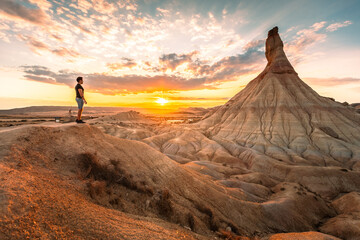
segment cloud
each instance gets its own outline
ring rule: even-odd
[[[164,66],[164,70],[166,70],[168,68],[172,70],[174,70],[180,65],[187,62],[192,62],[192,57],[197,54],[198,54],[198,51],[193,51],[193,52],[186,54],[181,54],[179,55],[175,53],[167,54],[163,54],[159,59],[160,63]]]
[[[243,53],[232,56],[225,57],[211,65],[205,64],[198,60],[189,65],[189,67],[195,74],[202,75],[208,75],[212,81],[230,81],[244,74],[245,74],[260,70],[265,60],[264,45],[265,40],[254,40],[245,45]]]
[[[252,50],[260,51],[262,50],[263,51],[265,44],[265,39],[260,39],[262,40],[255,40],[248,43],[244,46],[244,50],[247,51],[254,51]]]
[[[33,81],[43,82],[55,84],[65,84],[69,86],[70,86],[73,80],[71,79],[75,76],[79,74],[68,70],[62,70],[57,73],[53,72],[48,68],[43,66],[34,65],[32,66],[20,66],[20,70],[21,70],[25,73],[24,77],[28,80]]]
[[[28,80],[41,82],[46,83],[56,84],[56,83],[55,79],[48,77],[43,77],[39,76],[29,75],[25,74],[27,75],[24,75],[24,78]]]
[[[86,56],[81,54],[77,51],[73,49],[70,49],[63,47],[56,48],[52,48],[48,45],[30,36],[18,35],[19,39],[26,41],[32,51],[38,54],[39,54],[39,51],[45,51],[50,52],[58,56],[65,57],[70,57],[75,58],[82,57],[86,57]]]
[[[33,52],[40,55],[39,51],[51,51],[49,46],[46,44],[30,36],[26,36],[19,34],[18,37],[20,40],[25,41],[30,48]]]
[[[31,37],[28,37],[28,44],[35,49],[44,50],[49,50],[49,46],[48,46],[42,42],[39,41]]]
[[[124,68],[126,68],[130,69],[136,66],[137,66],[137,64],[133,59],[127,58],[122,58],[122,62],[114,63],[107,63],[106,65],[109,69],[114,70],[120,70]]]
[[[160,12],[160,13],[165,15],[169,15],[170,11],[165,9],[163,9],[159,7],[155,9]]]
[[[171,100],[191,100],[189,101],[198,100],[215,101],[224,101],[229,100],[229,97],[209,97],[205,98],[199,97],[187,97],[173,96],[170,96],[166,97],[166,99]]]
[[[34,65],[35,66],[20,66],[20,69],[24,71],[25,73],[33,75],[42,76],[46,76],[50,77],[54,76],[52,72],[47,67]]]
[[[41,9],[39,8],[35,9],[31,8],[28,8],[16,2],[9,0],[1,0],[0,3],[0,13],[2,13],[12,18],[21,19],[25,21],[33,23],[33,24],[42,25],[42,26],[48,23],[48,17],[45,12]]]
[[[304,80],[308,83],[312,85],[325,86],[331,86],[329,87],[335,86],[349,84],[353,84],[360,83],[360,79],[358,78],[304,78]]]
[[[316,53],[310,54],[305,54],[305,50],[313,45],[321,43],[325,41],[327,37],[327,33],[335,31],[341,27],[345,27],[353,23],[350,21],[345,21],[341,23],[335,23],[331,24],[326,27],[327,23],[326,21],[321,21],[314,24],[307,28],[298,31],[292,40],[285,45],[286,51],[289,56],[290,61],[294,64],[297,64],[307,59],[311,59],[312,55],[316,55]],[[289,28],[292,29],[294,28]]]
[[[138,75],[133,75],[115,76],[96,73],[92,74],[84,74],[67,70],[63,70],[56,73],[50,70],[46,67],[34,65],[36,66],[21,66],[20,69],[25,73],[24,77],[28,80],[50,83],[63,84],[73,87],[77,76],[83,76],[85,81],[85,85],[89,91],[112,95],[126,93],[150,92],[163,91],[175,91],[182,90],[201,89],[206,88],[213,89],[213,87],[207,87],[203,85],[207,82],[205,78],[197,78],[187,79],[171,75],[142,76]]]
[[[213,57],[222,58],[243,45],[239,36],[229,23],[236,18],[236,26],[239,22],[239,15],[230,19],[231,15],[227,15],[226,19],[217,19],[213,15],[195,16],[190,16],[171,7],[172,3],[164,4],[155,4],[151,11],[137,6],[137,1],[131,0],[122,1],[102,0],[61,1],[31,0],[5,0],[0,3],[7,5],[12,2],[21,8],[31,12],[35,10],[43,12],[30,20],[39,22],[39,24],[24,24],[11,20],[11,24],[17,26],[6,32],[10,38],[19,34],[29,35],[46,45],[57,49],[54,54],[66,56],[72,56],[65,49],[71,50],[76,49],[87,55],[91,55],[99,61],[106,61],[103,57],[118,56],[124,56],[134,59],[138,62],[150,61],[154,64],[159,58],[163,58],[163,66],[157,65],[159,70],[168,69],[175,71],[177,67],[189,61],[188,54],[194,50],[200,51],[204,54],[198,57]],[[173,56],[161,56],[160,53],[172,53],[175,44],[179,52]],[[40,52],[46,50],[45,45],[42,50],[32,46],[32,50],[36,49]],[[47,27],[47,24],[38,25],[45,22],[51,22],[51,27]],[[183,54],[180,53],[184,47],[189,50]],[[0,34],[1,38],[5,39],[6,34]],[[122,61],[119,62],[117,67],[122,67]],[[77,62],[82,65],[87,62]],[[41,15],[45,15],[41,22]],[[196,40],[197,35],[201,37]]]
[[[31,3],[38,6],[40,9],[45,10],[46,10],[46,11],[50,9],[52,5],[50,1],[48,0],[27,0]]]
[[[174,72],[170,74],[159,73],[158,69],[147,62],[142,65],[148,69],[155,69],[156,72],[152,76],[131,74],[120,76],[115,76],[110,73],[99,73],[85,74],[65,70],[57,72],[50,71],[48,68],[40,66],[22,66],[21,69],[25,73],[24,77],[29,80],[51,83],[64,84],[72,87],[77,76],[82,75],[86,81],[87,87],[90,91],[111,95],[127,93],[150,92],[163,91],[167,92],[184,90],[207,89],[216,89],[222,82],[238,80],[242,75],[259,71],[260,63],[264,61],[264,53],[260,46],[263,45],[263,40],[250,43],[244,47],[245,52],[234,56],[226,57],[211,65],[203,62],[198,59],[194,60],[191,57],[199,53],[195,51],[187,54],[164,54],[160,59],[161,63],[167,67],[174,69],[184,62],[188,63],[184,71],[193,73],[185,77],[181,72]],[[125,67],[131,68],[139,65],[132,59],[123,57],[122,62],[116,63],[108,63],[107,67],[112,70],[118,70]],[[70,55],[66,50],[64,53]]]
[[[206,78],[208,82],[207,84],[215,84],[215,82],[221,82],[238,80],[238,78],[242,75],[258,71],[262,67],[265,60],[264,46],[265,40],[255,40],[246,44],[243,48],[243,53],[232,56],[225,57],[213,63],[197,58],[193,58],[201,53],[199,51],[195,51],[185,54],[164,54],[159,58],[160,66],[149,65],[144,70],[151,70],[155,72],[161,71],[166,72],[167,69],[171,69],[175,73],[179,75],[190,74],[193,76]],[[177,68],[185,63],[187,63],[179,71]]]
[[[326,28],[326,31],[331,32],[336,31],[337,29],[351,25],[353,23],[350,21],[343,21],[345,22],[334,23],[330,25]]]
[[[83,26],[79,23],[75,21],[76,22],[72,22],[72,25],[76,27],[82,31],[83,32],[88,34],[92,34],[94,33],[87,28]]]
[[[93,8],[98,12],[102,13],[103,14],[110,14],[114,13],[117,9],[117,6],[115,2],[113,2],[105,0],[92,0],[92,8]],[[122,6],[121,4],[120,7]]]
[[[289,57],[289,60],[295,65],[305,60],[306,59],[310,58],[310,56],[304,53],[305,49],[318,43],[324,42],[327,36],[327,35],[321,32],[326,24],[326,23],[327,22],[323,21],[322,22],[318,22],[313,24],[313,25],[308,28],[304,29],[298,31],[295,36],[289,43],[285,44],[285,50]]]
[[[324,21],[322,22],[315,23],[309,28],[298,31],[293,41],[289,43],[289,46],[293,52],[298,53],[315,43],[323,42],[325,40],[326,36],[325,34],[318,32],[325,26],[326,22]]]
[[[126,4],[126,10],[132,11],[136,11],[137,9],[137,4],[128,2]]]
[[[64,47],[59,47],[61,48],[51,50],[52,53],[57,55],[60,56],[65,57],[67,56],[76,58],[79,57],[86,57],[84,56],[75,50],[73,49],[68,49]]]

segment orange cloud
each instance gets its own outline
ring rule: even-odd
[[[185,97],[173,96],[169,96],[165,98],[171,100],[192,101],[196,100],[200,101],[202,100],[211,101],[225,101],[230,99],[227,97],[209,97],[205,98],[199,97]]]
[[[72,72],[63,70],[56,73],[45,67],[41,66],[21,66],[20,68],[25,74],[26,79],[34,81],[45,82],[49,83],[50,82],[58,84],[64,84],[72,87],[77,76],[83,76],[87,87],[91,91],[111,95],[126,93],[151,92],[163,91],[167,92],[172,91],[184,90],[201,89],[207,88],[208,89],[215,89],[211,86],[204,86],[207,82],[207,78],[197,78],[187,79],[171,75],[142,76],[138,75],[131,75],[117,76],[105,75],[97,73],[91,74],[82,74],[78,72]]]
[[[35,81],[40,81],[49,82],[49,78],[53,79],[53,82],[64,84],[72,87],[77,76],[84,76],[87,87],[87,89],[91,91],[110,95],[148,92],[148,93],[160,91],[165,92],[171,92],[185,90],[210,89],[216,89],[224,82],[238,80],[239,77],[245,74],[253,73],[258,71],[256,62],[258,61],[260,56],[263,58],[264,53],[260,51],[254,50],[256,47],[248,49],[246,53],[235,56],[225,58],[218,62],[210,66],[207,65],[203,66],[199,62],[199,68],[207,67],[208,69],[205,76],[183,77],[179,73],[170,75],[164,74],[159,74],[158,70],[155,76],[143,75],[131,75],[115,76],[108,74],[101,73],[85,74],[77,72],[61,71],[56,73],[44,67],[38,66],[23,66],[22,69],[27,79]],[[117,63],[110,63],[106,66],[112,70],[117,70],[126,67],[132,67],[137,65],[132,59],[123,58],[123,62]],[[157,69],[153,67],[154,72]],[[69,54],[66,50],[65,54]],[[184,60],[183,57],[180,62]]]
[[[331,24],[326,27],[327,22],[323,21],[322,22],[318,22],[307,28],[298,31],[293,39],[285,45],[286,51],[289,56],[290,61],[294,64],[296,64],[312,57],[312,54],[305,54],[304,51],[308,48],[314,45],[325,41],[327,37],[328,32],[332,32],[342,27],[345,27],[353,23],[350,21],[345,21],[341,23],[335,23]],[[295,27],[291,27],[287,32],[295,29]]]
[[[59,56],[65,56],[78,57],[82,56],[81,54],[73,49],[70,49],[70,50],[66,48],[62,47],[58,48],[60,49],[55,49],[51,50],[51,52]]]
[[[159,59],[160,63],[164,66],[163,69],[165,70],[169,68],[169,69],[174,70],[180,65],[186,62],[192,62],[192,57],[200,52],[196,51],[193,51],[193,52],[186,54],[181,54],[179,55],[175,53],[167,54],[163,54]]]
[[[37,25],[44,26],[50,23],[49,19],[50,20],[49,16],[40,8],[36,9],[28,8],[16,2],[8,0],[1,0],[0,3],[0,13],[1,13],[11,18],[16,19],[20,19]]]
[[[109,69],[114,70],[119,70],[124,68],[128,68],[130,69],[136,66],[137,65],[134,61],[133,59],[126,58],[122,58],[123,61],[118,63],[107,63],[106,65]]]
[[[358,78],[304,78],[304,80],[308,83],[312,85],[325,86],[335,86],[349,84],[358,84],[360,83],[360,79]]]
[[[324,42],[327,36],[327,35],[319,31],[324,28],[324,27],[326,23],[325,21],[321,22],[315,23],[313,25],[308,28],[304,29],[301,30],[296,33],[296,35],[292,41],[286,44],[285,45],[286,51],[289,56],[290,61],[294,64],[298,64],[299,62],[303,61],[308,58],[309,58],[309,56],[304,54],[304,50],[311,46],[312,46],[317,43]]]
[[[32,51],[38,54],[40,53],[37,51],[47,51],[52,53],[58,56],[67,57],[75,57],[73,58],[82,57],[86,57],[77,51],[73,49],[69,49],[64,47],[54,48],[52,48],[48,45],[30,36],[28,36],[18,35],[19,39],[26,41]]]

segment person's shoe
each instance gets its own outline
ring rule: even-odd
[[[76,123],[79,123],[79,121],[80,120],[76,119]]]
[[[81,121],[83,120],[78,120],[77,124],[78,123],[87,123],[83,121]]]

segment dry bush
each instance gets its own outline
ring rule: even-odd
[[[194,231],[195,227],[195,222],[194,215],[190,213],[188,213],[187,217],[189,226],[192,231]]]
[[[134,190],[140,193],[144,193],[148,194],[153,195],[153,189],[146,186],[146,182],[142,181],[142,184],[141,184],[134,180],[132,175],[127,173],[125,170],[120,167],[120,162],[117,160],[110,160],[110,165],[107,166],[101,163],[96,153],[94,154],[88,152],[86,153],[80,154],[79,158],[79,162],[82,168],[85,172],[85,178],[91,178],[97,181],[106,181],[107,186],[117,184],[119,184],[129,189]]]
[[[167,217],[171,217],[173,210],[170,198],[170,194],[168,190],[166,189],[160,192],[159,200],[157,201],[157,205],[160,215]]]
[[[92,198],[96,198],[96,196],[103,196],[105,194],[106,188],[106,182],[104,181],[93,181],[88,184],[89,189],[89,193]]]
[[[213,217],[213,213],[211,209],[210,208],[199,203],[198,203],[194,205],[196,206],[196,208],[201,212],[209,216],[209,217]]]
[[[116,172],[109,169],[105,166],[101,164],[97,156],[97,154],[87,153],[82,153],[84,154],[80,154],[80,163],[85,170],[86,170],[86,174],[85,177],[89,177],[94,179],[95,180],[102,180],[106,181],[106,183],[110,184],[116,182],[117,175]]]
[[[195,203],[196,208],[201,212],[207,215],[208,217],[208,222],[207,224],[210,230],[215,231],[217,231],[220,225],[220,222],[218,218],[214,216],[213,211],[207,206],[205,206],[201,204],[197,203],[196,205]]]

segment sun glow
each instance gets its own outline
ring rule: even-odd
[[[163,105],[166,103],[169,103],[167,102],[169,101],[163,98],[157,98],[159,99],[155,102],[160,104]]]

